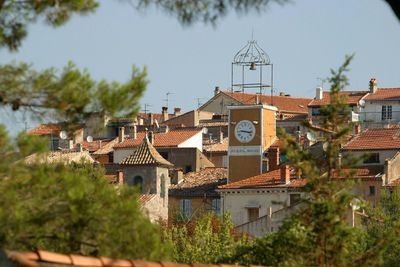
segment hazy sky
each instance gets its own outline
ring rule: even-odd
[[[6,49],[0,50],[1,63],[7,63],[13,60],[30,62],[38,69],[52,67],[61,68],[71,60],[80,68],[87,68],[94,78],[123,82],[129,79],[132,65],[140,67],[147,66],[150,84],[140,104],[149,104],[152,112],[161,112],[161,107],[166,104],[166,93],[170,91],[169,100],[169,110],[180,106],[184,112],[193,109],[211,97],[215,86],[229,89],[231,82],[231,63],[236,52],[250,40],[253,32],[254,38],[267,53],[274,65],[274,81],[275,93],[284,92],[295,96],[314,97],[315,87],[321,84],[319,79],[329,76],[331,68],[337,68],[343,61],[345,55],[355,53],[355,58],[351,65],[349,89],[358,90],[366,89],[370,78],[378,78],[378,87],[400,87],[400,24],[384,1],[380,0],[293,0],[291,4],[280,6],[274,3],[264,12],[260,14],[253,13],[239,16],[233,13],[222,19],[216,27],[200,23],[190,26],[181,26],[175,18],[159,11],[138,12],[129,5],[115,0],[101,1],[101,6],[96,13],[83,17],[75,17],[65,26],[55,29],[41,23],[29,27],[29,36],[24,42],[18,53],[9,53]],[[10,112],[4,110],[0,120],[18,130],[24,127],[23,119],[12,116],[10,125]]]

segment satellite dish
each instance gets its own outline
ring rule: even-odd
[[[93,137],[89,135],[89,136],[86,137],[86,141],[89,142],[93,142]]]
[[[365,105],[365,100],[361,99],[359,101],[359,105],[362,107],[366,106]]]
[[[67,138],[67,132],[63,130],[64,131],[60,131],[59,136],[62,140],[68,139]]]
[[[204,127],[202,130],[203,135],[204,134],[207,134],[208,132],[208,128]]]
[[[329,146],[328,142],[324,142],[322,147],[323,149],[323,151],[327,152],[328,148],[328,144]]]
[[[307,132],[306,137],[308,141],[315,142],[316,140],[315,136],[311,132]]]

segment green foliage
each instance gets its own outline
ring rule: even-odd
[[[64,24],[75,14],[84,15],[95,11],[98,5],[97,1],[93,0],[76,0],[72,1],[68,0],[47,0],[43,1],[31,0],[22,1],[8,0],[0,0],[0,48],[5,47],[12,51],[17,50],[20,46],[22,41],[27,35],[27,29],[30,24],[35,22],[39,19],[44,19],[49,24],[53,26],[60,26]]]
[[[208,214],[201,217],[196,220],[186,224],[179,224],[167,229],[167,234],[173,245],[173,260],[177,262],[186,263],[191,263],[195,262],[200,263],[220,263],[231,257],[235,249],[241,244],[246,243],[246,239],[233,236],[233,227],[228,214],[225,214],[223,218],[219,219],[211,214]]]
[[[290,1],[288,0],[177,0],[137,0],[137,7],[143,9],[153,5],[161,9],[167,13],[177,17],[178,21],[185,25],[191,24],[195,22],[201,21],[205,23],[210,23],[214,25],[220,19],[232,10],[234,10],[239,13],[247,13],[251,11],[260,12],[272,2],[282,5]]]
[[[382,194],[378,208],[369,207],[367,210],[368,217],[363,220],[363,224],[368,234],[369,239],[367,244],[366,243],[369,254],[375,254],[379,256],[380,266],[393,267],[398,265],[400,261],[399,251],[400,249],[400,221],[399,217],[400,211],[400,190],[397,188],[388,188],[381,192]]]
[[[69,165],[61,164],[41,164],[27,165],[21,160],[16,160],[34,147],[30,143],[20,139],[18,148],[9,144],[3,128],[0,128],[0,143],[8,144],[1,152],[2,157],[7,164],[0,164],[0,244],[2,249],[26,250],[41,249],[66,253],[76,253],[86,255],[98,255],[114,257],[147,259],[158,260],[167,258],[169,245],[162,241],[160,228],[156,225],[150,223],[149,219],[143,214],[137,200],[139,194],[131,188],[125,187],[118,191],[105,179],[102,169],[92,165],[80,164]],[[13,155],[10,159],[6,154]]]
[[[115,82],[108,82],[104,80],[97,82],[93,80],[87,70],[81,71],[71,62],[60,72],[52,68],[41,71],[36,71],[29,65],[25,63],[17,63],[2,65],[0,67],[0,103],[4,105],[10,105],[14,111],[23,108],[30,110],[36,115],[45,116],[51,115],[53,119],[57,119],[60,121],[68,121],[71,125],[84,122],[94,113],[100,117],[120,115],[121,116],[131,116],[135,114],[139,107],[139,100],[147,86],[146,69],[140,70],[134,67],[132,71],[132,79],[123,84]]]

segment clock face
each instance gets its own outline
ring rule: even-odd
[[[234,132],[235,136],[237,140],[243,143],[247,143],[251,141],[254,138],[256,129],[255,128],[254,124],[251,121],[247,120],[242,120],[237,123]]]

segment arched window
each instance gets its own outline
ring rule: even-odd
[[[140,176],[135,176],[133,180],[133,184],[136,188],[137,186],[139,190],[139,192],[142,192],[143,182],[143,178]]]
[[[160,197],[164,198],[165,196],[166,191],[165,180],[165,175],[163,174],[161,175],[160,188]]]

